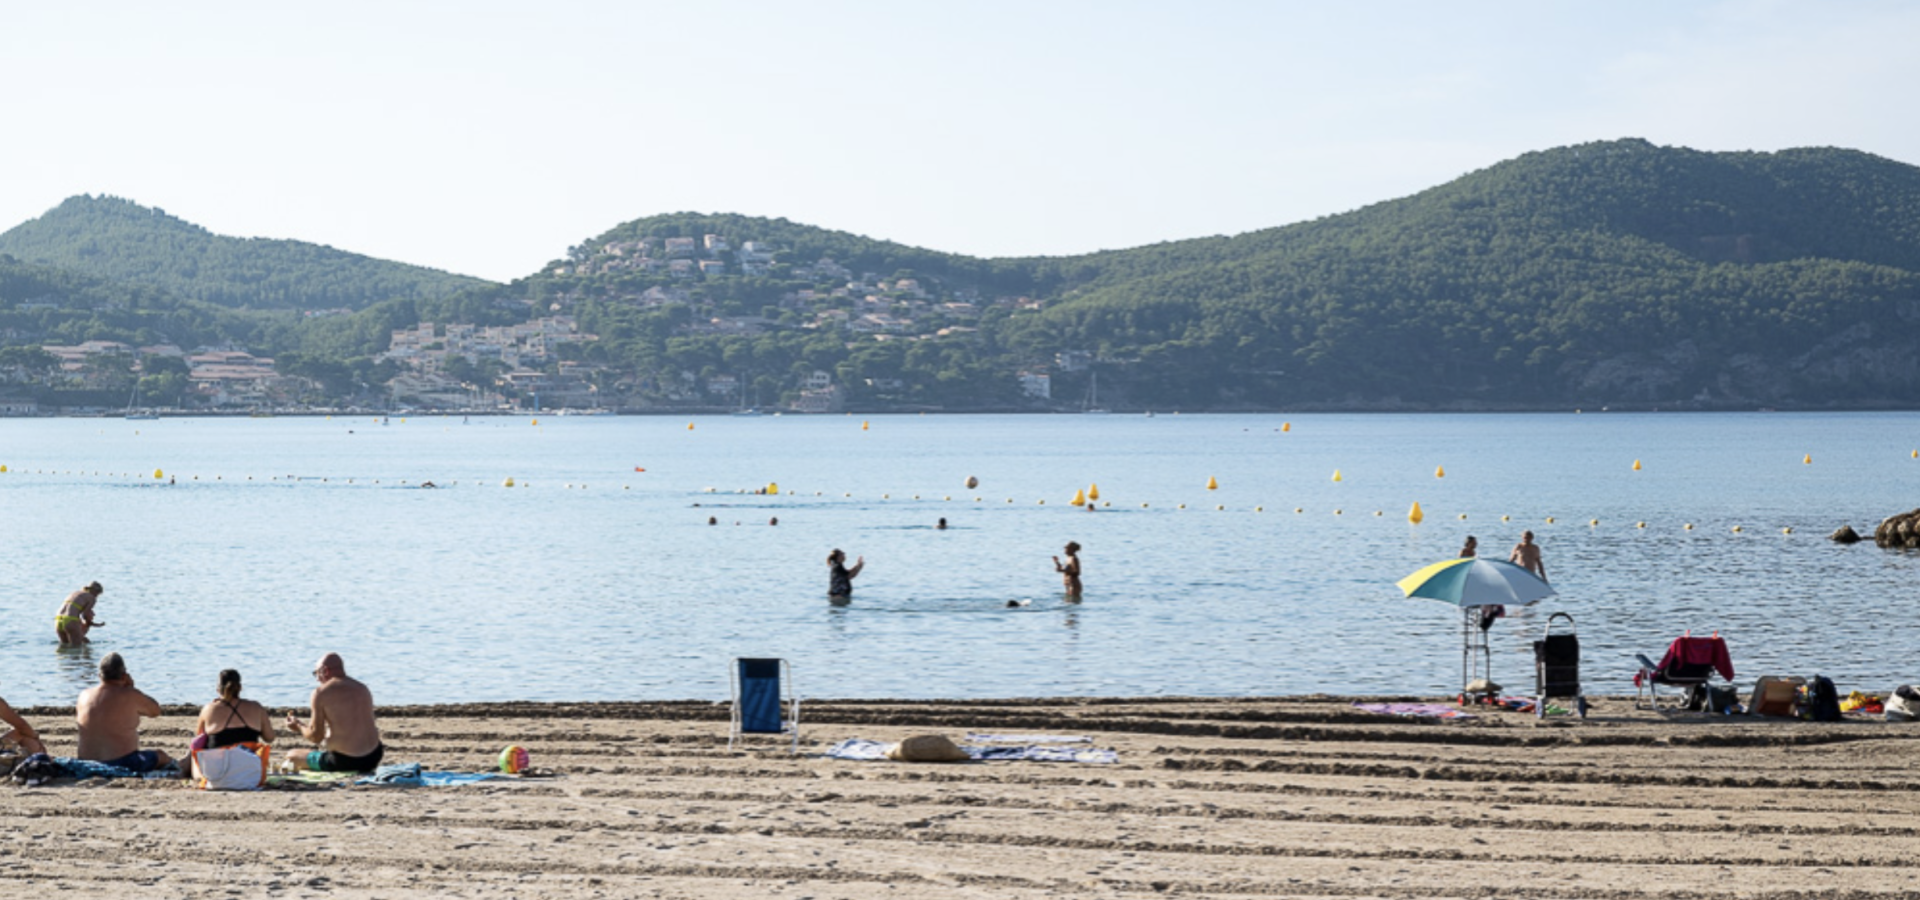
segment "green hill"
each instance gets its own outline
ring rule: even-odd
[[[159,335],[180,344],[210,335],[332,372],[351,360],[365,376],[393,329],[424,321],[503,325],[558,313],[599,339],[560,346],[561,359],[586,363],[603,402],[635,408],[708,403],[716,375],[743,377],[753,403],[795,397],[808,373],[825,370],[855,408],[1077,408],[1097,374],[1101,405],[1121,409],[1483,409],[1564,407],[1913,407],[1920,392],[1920,169],[1855,151],[1819,147],[1770,153],[1711,153],[1622,139],[1530,153],[1401,199],[1285,227],[1068,257],[980,259],[767,218],[677,212],[619,224],[528,277],[500,286],[290,242],[227,239],[123,200],[79,198],[0,237],[0,250],[43,265],[0,259],[0,302],[17,342]],[[1049,372],[1054,400],[1024,397],[1016,373]],[[277,308],[354,307],[355,315],[305,319]]]
[[[154,209],[114,197],[75,196],[38,218],[0,233],[0,253],[107,280],[161,289],[177,296],[231,308],[263,310],[361,309],[379,302],[397,299],[431,299],[489,283],[482,280],[373,258],[299,241],[223,237]]]

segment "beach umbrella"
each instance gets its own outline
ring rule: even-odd
[[[1547,582],[1520,566],[1506,561],[1466,557],[1446,560],[1429,565],[1398,581],[1397,585],[1407,597],[1438,600],[1461,608],[1490,605],[1525,606],[1556,594]]]
[[[1542,578],[1511,562],[1470,557],[1443,560],[1427,566],[1400,580],[1397,585],[1407,597],[1438,600],[1460,608],[1463,614],[1461,624],[1462,647],[1461,676],[1464,702],[1468,695],[1493,694],[1491,675],[1491,657],[1486,633],[1495,616],[1482,614],[1481,607],[1529,605],[1556,593]]]

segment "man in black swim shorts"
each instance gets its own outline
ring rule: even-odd
[[[287,729],[318,745],[319,749],[302,756],[295,754],[290,757],[296,768],[320,771],[369,772],[378,767],[385,752],[374,716],[374,706],[370,690],[362,683],[346,675],[343,662],[339,654],[327,653],[312,672],[319,682],[310,699],[311,715],[307,723],[290,714],[285,721]]]

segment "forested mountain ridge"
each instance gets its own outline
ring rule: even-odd
[[[73,196],[43,215],[0,233],[0,252],[25,260],[113,281],[161,289],[179,297],[236,309],[357,310],[387,300],[436,298],[489,283],[481,279],[382,260],[301,241],[220,236],[164,212],[112,196]]]
[[[1097,372],[1100,405],[1120,409],[1500,409],[1606,405],[1673,408],[1914,407],[1920,392],[1920,168],[1855,151],[1820,147],[1767,153],[1704,152],[1621,139],[1529,153],[1403,198],[1284,227],[1074,256],[980,259],[767,218],[679,212],[620,223],[511,285],[475,284],[447,294],[388,297],[353,314],[306,320],[287,313],[223,313],[166,288],[88,283],[71,288],[115,308],[178,309],[159,323],[187,322],[346,384],[345,363],[366,395],[397,367],[435,365],[482,390],[510,365],[591,380],[592,402],[637,409],[733,402],[805,404],[825,372],[839,404],[872,409],[1079,408]],[[502,327],[551,318],[592,337],[561,344],[552,358],[484,361],[450,343],[450,324]],[[129,324],[181,343],[153,318],[96,320],[92,331],[68,321],[58,335],[127,338]],[[438,323],[401,357],[386,353],[393,329]],[[0,307],[29,299],[0,266]],[[117,200],[114,215],[162,215]]]

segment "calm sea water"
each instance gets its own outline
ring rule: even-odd
[[[1513,687],[1532,685],[1530,642],[1553,610],[1575,616],[1588,691],[1628,692],[1632,652],[1656,655],[1683,630],[1727,636],[1741,675],[1824,672],[1846,688],[1883,689],[1919,678],[1920,631],[1907,627],[1920,557],[1824,540],[1841,523],[1867,531],[1885,515],[1920,505],[1920,414],[1583,414],[1484,415],[707,417],[671,418],[325,418],[0,421],[6,561],[0,568],[0,694],[15,704],[70,703],[105,651],[123,652],[141,687],[165,702],[204,702],[221,667],[241,668],[253,696],[276,706],[303,702],[314,658],[332,649],[388,703],[538,699],[725,698],[729,657],[772,654],[792,659],[800,692],[811,697],[964,697],[1453,692],[1459,683],[1458,613],[1440,603],[1402,599],[1393,582],[1478,535],[1485,555],[1503,556],[1524,527],[1536,531],[1559,595],[1494,627],[1495,678]],[[59,651],[50,622],[64,594],[94,578],[107,585],[91,650]],[[835,546],[868,561],[850,605],[828,604],[824,555]],[[1086,602],[1065,603],[1049,557],[1070,539],[1085,545]],[[1091,513],[1068,506],[1075,492],[1097,483],[1105,506]],[[780,496],[735,493],[775,483]]]

